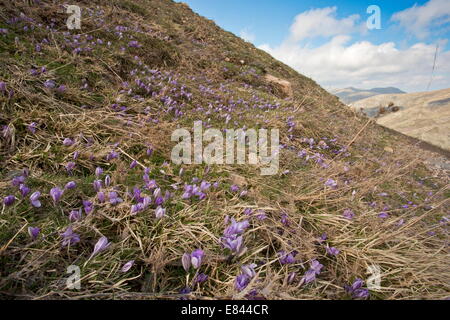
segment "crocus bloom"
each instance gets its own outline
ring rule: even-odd
[[[66,166],[66,170],[69,172],[73,170],[74,169],[76,165],[75,163],[71,161],[72,162],[68,162]]]
[[[117,192],[113,191],[109,193],[109,201],[112,205],[116,205],[124,201],[118,196]]]
[[[102,173],[103,175],[103,169],[99,167],[97,167],[95,171],[95,174],[98,178]]]
[[[98,201],[101,203],[104,203],[105,201],[105,193],[101,191],[100,190],[97,194]]]
[[[40,232],[40,228],[36,227],[29,227],[28,230],[28,232],[30,236],[33,239],[31,240],[36,240]]]
[[[182,257],[182,263],[183,267],[187,273],[189,271],[191,264],[191,255],[188,253],[184,253]]]
[[[22,196],[22,197],[26,197],[29,193],[31,191],[30,188],[28,188],[25,184],[22,184],[19,186],[19,190]]]
[[[108,175],[106,175],[104,182],[105,180],[105,186],[108,187],[110,185],[111,181],[111,177]]]
[[[240,234],[244,232],[246,228],[250,227],[248,226],[250,225],[248,220],[245,220],[240,222],[236,222],[236,220],[232,218],[231,221],[231,225],[226,228],[224,232],[224,236],[227,236]]]
[[[296,254],[290,254],[292,253],[287,254],[283,251],[280,251],[278,254],[280,258],[280,263],[284,265],[285,264],[290,264],[295,262],[295,258],[294,255]]]
[[[241,236],[233,235],[231,236],[222,238],[222,243],[224,246],[225,247],[238,254],[242,252],[244,250],[243,243],[243,237]]]
[[[102,187],[102,180],[95,180],[93,183],[94,190],[98,192]]]
[[[328,247],[327,245],[326,249],[327,253],[331,255],[338,255],[340,252],[340,250],[334,247]]]
[[[250,279],[246,274],[242,274],[238,276],[237,277],[235,281],[235,286],[236,290],[241,291],[245,289],[248,285],[250,283]]]
[[[317,260],[313,260],[310,265],[310,269],[306,272],[302,280],[306,284],[311,282],[315,280],[316,279],[316,275],[319,275],[323,266],[323,265],[318,262]]]
[[[207,281],[208,277],[206,274],[202,273],[198,274],[193,280],[194,284],[201,283]]]
[[[73,145],[74,141],[73,140],[69,138],[65,138],[63,142],[63,143],[65,146],[69,146]]]
[[[160,218],[164,217],[166,210],[167,209],[160,207],[162,206],[158,206],[156,210],[155,209],[155,214],[156,218],[160,219]]]
[[[32,205],[37,208],[41,207],[41,201],[40,203],[39,198],[41,194],[39,191],[34,192],[30,197],[30,200]]]
[[[337,182],[334,180],[330,178],[331,179],[327,179],[326,183],[325,181],[325,186],[331,187],[332,188],[336,188],[337,186]]]
[[[130,169],[132,169],[136,167],[138,163],[137,162],[136,160],[133,160],[130,165]]]
[[[203,250],[199,249],[197,249],[193,251],[191,255],[191,263],[194,268],[197,269],[199,268],[202,262],[204,255],[204,254]]]
[[[131,260],[129,261],[123,265],[122,269],[121,267],[121,272],[125,273],[125,272],[129,271],[134,264],[135,261],[133,260]]]
[[[77,234],[73,232],[72,226],[69,226],[64,233],[61,234],[62,238],[63,238],[62,243],[61,243],[63,247],[68,246],[75,244],[80,241],[80,236]]]
[[[239,189],[240,188],[236,185],[232,185],[230,188],[230,191],[233,192],[237,192]]]
[[[50,195],[55,203],[59,201],[63,193],[63,192],[59,187],[55,187],[50,190]]]
[[[245,273],[248,277],[253,278],[256,274],[255,270],[253,269],[258,266],[257,265],[253,263],[248,265],[243,265],[241,268],[244,275]]]
[[[364,281],[361,279],[357,278],[351,286],[345,285],[344,288],[349,294],[351,294],[353,298],[358,298],[365,299],[369,297],[369,290],[361,287],[364,285]]]
[[[95,246],[92,254],[91,257],[94,256],[100,252],[106,249],[110,244],[108,240],[105,236],[102,236],[97,242]]]
[[[65,189],[72,189],[76,188],[76,182],[72,181],[68,182],[65,186]]]
[[[56,84],[53,80],[47,80],[44,82],[44,86],[47,88],[55,88]]]
[[[9,206],[13,204],[15,200],[15,197],[12,195],[7,196],[5,197],[3,202],[5,206]]]
[[[69,220],[72,222],[79,220],[80,220],[82,215],[81,210],[74,210],[70,212],[69,216]]]
[[[353,219],[354,215],[355,216],[354,212],[350,209],[345,209],[343,215],[346,219],[350,220]]]
[[[36,122],[34,122],[30,123],[27,127],[27,128],[31,133],[35,134],[36,132],[37,125]]]

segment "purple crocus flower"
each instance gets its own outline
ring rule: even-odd
[[[208,277],[206,274],[202,273],[199,274],[195,277],[193,281],[194,283],[194,285],[198,283],[201,283],[207,281]]]
[[[21,175],[21,176],[14,177],[11,182],[12,186],[17,187],[24,183],[25,181],[25,176]]]
[[[248,285],[250,283],[250,279],[246,274],[242,274],[237,276],[235,282],[235,286],[236,290],[241,291],[245,289]]]
[[[337,182],[334,180],[330,178],[325,182],[325,186],[331,187],[331,188],[335,189],[337,186]]]
[[[107,187],[109,187],[111,183],[111,177],[108,175],[107,174],[104,180],[106,188]]]
[[[74,144],[74,141],[73,140],[69,138],[65,138],[63,141],[63,145],[66,146],[70,146]]]
[[[369,297],[369,290],[361,287],[364,285],[364,281],[361,279],[357,278],[351,286],[345,285],[344,288],[349,294],[351,294],[353,298],[360,299],[365,299]]]
[[[13,195],[9,195],[4,198],[3,202],[5,206],[11,206],[15,201],[15,197]]]
[[[236,222],[236,220],[232,218],[231,221],[231,225],[226,228],[224,232],[224,235],[225,237],[233,235],[242,234],[249,226],[250,225],[248,220],[244,220],[240,222]]]
[[[182,257],[182,263],[183,267],[187,273],[189,271],[191,264],[191,255],[188,253],[184,253]]]
[[[340,252],[340,250],[334,247],[328,247],[328,245],[326,248],[326,252],[331,255],[335,255],[335,256],[339,254]]]
[[[93,183],[94,190],[97,192],[99,192],[102,187],[102,180],[95,180]]]
[[[69,189],[68,190],[76,188],[77,184],[76,186],[76,182],[72,181],[68,182],[65,186],[65,189]]]
[[[155,215],[157,219],[159,219],[163,217],[164,217],[166,210],[167,209],[160,207],[162,206],[158,206],[156,210],[155,211]]]
[[[40,203],[39,199],[41,195],[41,193],[39,191],[35,191],[30,197],[30,200],[32,205],[37,208],[41,207],[41,201]]]
[[[323,265],[318,262],[317,260],[313,260],[310,264],[310,269],[308,270],[307,271],[302,279],[302,283],[303,281],[306,285],[307,284],[315,280],[316,279],[316,275],[319,275],[323,266]]]
[[[109,201],[112,205],[116,205],[124,201],[118,196],[117,192],[113,191],[109,193]]]
[[[69,226],[64,233],[61,233],[62,239],[63,237],[62,243],[61,243],[63,247],[69,246],[78,243],[80,240],[80,236],[77,234],[73,232],[72,226]]]
[[[232,192],[236,192],[239,191],[239,187],[237,185],[233,185],[230,187],[230,191]]]
[[[199,268],[202,262],[204,255],[204,251],[200,249],[195,249],[191,254],[191,263],[194,268],[197,269]]]
[[[101,191],[100,190],[97,194],[98,201],[101,203],[104,203],[106,199],[105,193]]]
[[[50,190],[50,195],[55,203],[59,202],[60,199],[63,194],[63,189],[62,191],[59,187],[55,187]]]
[[[92,253],[91,257],[95,256],[95,255],[104,250],[108,247],[109,247],[110,244],[108,240],[105,236],[102,236],[97,242],[94,247],[93,253]]]
[[[103,173],[103,169],[101,167],[97,167],[95,171],[95,174],[97,178],[101,176]]]
[[[384,219],[389,217],[388,213],[384,212],[382,212],[377,216],[380,218]]]
[[[123,272],[124,273],[129,271],[134,264],[135,261],[133,260],[131,260],[129,261],[123,265],[122,269],[121,267],[121,272]]]
[[[29,227],[28,230],[28,232],[33,241],[36,240],[40,232],[40,228],[36,227]]]
[[[20,194],[25,198],[30,192],[31,190],[26,185],[22,184],[19,187]]]
[[[27,128],[31,133],[35,134],[36,132],[37,127],[37,123],[35,122],[30,123],[27,127]]]
[[[244,265],[241,268],[242,272],[250,278],[252,278],[256,276],[256,271],[253,269],[258,266],[257,265],[253,263],[252,264]]]
[[[69,220],[72,222],[76,221],[81,219],[82,214],[81,209],[79,210],[74,210],[70,212],[69,216]]]
[[[133,160],[130,165],[130,169],[132,169],[136,167],[138,163],[137,162],[136,160]]]
[[[243,242],[243,238],[242,236],[232,235],[233,236],[223,237],[222,239],[222,243],[225,248],[227,248],[233,252],[239,254],[244,250]]]
[[[68,162],[66,166],[66,170],[69,172],[70,172],[74,169],[76,165],[75,163],[71,161],[72,162]]]
[[[295,262],[295,254],[290,254],[292,253],[286,254],[285,251],[281,251],[277,253],[280,258],[279,260],[281,264],[285,265],[286,264],[290,264]]]
[[[51,80],[46,80],[44,83],[44,87],[51,89],[55,88],[56,84],[55,81]]]
[[[343,213],[343,215],[346,219],[350,220],[354,218],[355,214],[351,209],[345,209]]]

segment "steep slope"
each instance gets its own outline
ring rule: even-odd
[[[360,112],[362,108],[366,114],[373,115],[378,115],[380,108],[384,107],[387,111],[389,103],[400,110],[394,113],[388,112],[381,114],[377,121],[377,123],[405,134],[427,142],[450,151],[450,89],[444,89],[442,90],[404,94],[394,94],[380,95],[355,102],[351,107]]]
[[[448,214],[448,176],[429,170],[422,160],[434,157],[411,144],[403,137],[391,133],[366,118],[355,114],[311,80],[191,11],[186,5],[164,0],[146,1],[116,0],[112,1],[77,1],[82,10],[82,30],[67,30],[65,8],[51,1],[27,2],[0,1],[0,158],[0,194],[4,200],[0,218],[0,295],[4,298],[115,298],[205,298],[332,299],[365,298],[377,299],[444,298],[449,295]],[[177,127],[191,130],[196,120],[211,128],[263,128],[280,130],[280,168],[276,175],[262,177],[256,165],[178,165],[171,162],[172,134]],[[364,285],[358,289],[346,287],[358,278],[367,280],[369,268],[380,271],[381,287]],[[291,82],[293,98],[285,98],[266,78],[267,74]],[[79,267],[82,278],[79,291],[66,286],[69,266]]]
[[[337,96],[343,103],[348,105],[360,100],[379,95],[384,94],[399,94],[406,93],[401,90],[397,88],[392,87],[380,88],[375,88],[366,90],[350,87],[348,88],[331,90],[330,93]]]

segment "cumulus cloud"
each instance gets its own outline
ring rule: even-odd
[[[398,22],[401,26],[421,39],[427,38],[433,28],[439,27],[443,27],[450,24],[450,0],[431,0],[421,6],[415,5],[412,7],[399,12],[392,16],[391,21]]]
[[[264,44],[259,47],[303,74],[313,79],[326,88],[337,88],[351,86],[365,88],[395,86],[407,91],[425,91],[430,78],[436,48],[436,44],[428,44],[420,42],[405,48],[400,48],[395,42],[387,42],[379,44],[374,44],[368,41],[353,41],[353,35],[361,30],[358,24],[359,17],[351,16],[341,19],[336,19],[337,7],[311,10],[297,15],[290,29],[290,33],[282,44],[274,47]],[[450,86],[450,51],[439,50],[436,71],[431,89],[442,89]],[[302,40],[316,37],[328,37],[330,40],[324,44],[314,47]],[[446,41],[441,41],[441,48],[445,47]]]
[[[290,27],[291,37],[290,41],[299,41],[308,38],[327,37],[355,32],[359,29],[358,22],[360,20],[360,16],[356,14],[342,19],[336,18],[337,7],[325,7],[327,8],[312,9],[299,14],[295,17],[294,22]]]

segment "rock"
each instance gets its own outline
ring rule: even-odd
[[[275,77],[271,75],[267,74],[264,79],[275,89],[277,94],[281,96],[281,98],[285,98],[287,97],[292,98],[293,96],[293,92],[291,84],[289,81]]]

